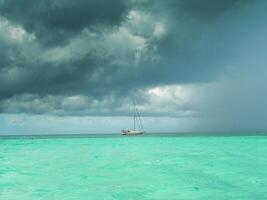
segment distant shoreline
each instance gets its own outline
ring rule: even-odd
[[[185,137],[212,136],[216,136],[220,137],[223,136],[227,137],[236,136],[267,136],[267,130],[266,132],[260,131],[251,132],[253,131],[249,132],[176,132],[156,133],[145,133],[144,135],[138,136],[136,137]],[[93,133],[85,134],[26,134],[20,134],[0,135],[0,139],[24,139],[22,138],[29,139],[36,139],[57,138],[95,138],[100,137],[98,138],[113,137],[128,137],[126,136],[122,136],[119,132],[117,133],[107,133],[91,134]]]

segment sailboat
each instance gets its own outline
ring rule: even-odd
[[[133,121],[134,127],[133,125],[133,130],[125,129],[121,131],[122,133],[122,135],[140,135],[144,134],[144,130],[143,125],[141,120],[140,115],[134,103],[134,112]]]

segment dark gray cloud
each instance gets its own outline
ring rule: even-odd
[[[215,81],[231,68],[233,63],[238,62],[241,54],[240,48],[245,41],[240,39],[240,35],[246,36],[251,17],[258,18],[267,16],[258,7],[267,7],[264,1],[241,0],[215,1],[208,0],[200,1],[183,0],[177,1],[121,1],[81,1],[70,2],[62,0],[50,1],[28,1],[5,0],[0,2],[0,101],[0,108],[2,112],[25,112],[79,115],[110,115],[112,106],[118,108],[117,114],[123,115],[127,109],[122,108],[114,102],[121,103],[121,99],[126,100],[128,96],[132,96],[143,104],[150,102],[145,98],[137,97],[138,91],[168,84],[201,84]],[[92,105],[92,111],[83,112],[78,110],[85,107],[57,103],[74,96],[81,96],[86,99],[81,104],[86,107],[86,103]],[[259,29],[261,25],[253,22],[255,29]],[[190,110],[187,105],[180,109]],[[162,110],[158,115],[168,113]],[[99,102],[97,107],[93,102]],[[255,14],[262,12],[262,16]],[[102,112],[100,108],[107,108]],[[237,68],[242,70],[242,65]]]
[[[32,33],[41,41],[43,45],[57,45],[61,43],[66,42],[72,37],[86,27],[98,24],[111,24],[109,25],[119,24],[122,16],[126,9],[124,0],[107,1],[103,0],[93,1],[79,0],[75,1],[55,0],[43,0],[39,1],[29,0],[24,1],[14,0],[6,0],[0,3],[0,14],[15,23],[20,24],[29,32]]]

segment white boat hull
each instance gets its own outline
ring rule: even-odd
[[[122,133],[122,135],[141,135],[145,132],[144,131],[132,130],[131,130],[123,130]]]

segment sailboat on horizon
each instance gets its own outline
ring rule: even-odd
[[[121,131],[122,133],[122,135],[140,135],[144,134],[144,130],[143,125],[141,120],[140,115],[134,103],[134,108],[133,125],[133,130],[125,129]]]

